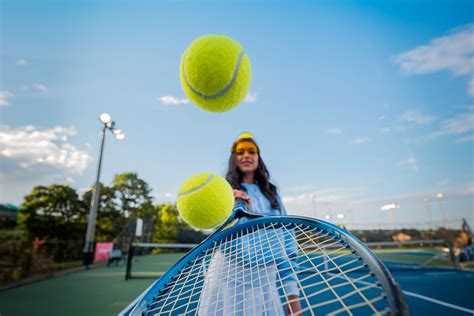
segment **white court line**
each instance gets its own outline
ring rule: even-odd
[[[474,315],[474,310],[460,306],[449,303],[439,300],[422,295],[415,293],[403,290],[403,293],[409,296],[415,297],[424,300],[429,301],[436,304],[442,305],[447,307],[465,312]]]
[[[456,305],[436,299],[419,294],[403,290],[401,291],[408,296],[416,297],[416,298],[428,301],[437,304],[450,308],[465,312],[474,315],[474,310],[460,306]],[[360,283],[366,285],[370,285],[374,283],[372,283],[364,281],[357,281],[354,283]],[[328,274],[335,275],[331,273],[330,273]],[[342,277],[338,277],[336,278],[340,278]]]

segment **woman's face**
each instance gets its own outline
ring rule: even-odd
[[[252,142],[244,141],[237,144],[235,151],[236,155],[236,163],[238,168],[242,173],[246,174],[255,172],[257,170],[258,166],[259,157],[257,147]]]

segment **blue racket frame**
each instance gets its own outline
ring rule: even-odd
[[[389,271],[378,257],[365,245],[349,232],[333,224],[317,219],[299,216],[263,216],[246,212],[246,207],[236,202],[234,214],[214,233],[195,248],[189,252],[146,290],[133,302],[122,311],[118,316],[141,316],[143,311],[153,302],[153,298],[164,289],[166,285],[180,270],[184,268],[197,257],[207,248],[209,244],[220,240],[223,238],[231,236],[248,227],[262,227],[267,224],[273,223],[277,223],[281,225],[289,224],[294,225],[307,225],[328,233],[354,251],[364,262],[375,276],[379,282],[384,291],[389,304],[391,315],[409,315],[408,309],[404,295],[397,283]],[[249,221],[226,228],[229,223],[241,217],[252,217]]]

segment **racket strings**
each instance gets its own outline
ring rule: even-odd
[[[287,307],[290,313],[297,312],[291,309],[292,303],[299,301],[304,315],[330,314],[335,315],[352,315],[359,312],[367,314],[384,315],[388,310],[388,305],[381,287],[376,284],[375,279],[361,258],[340,238],[317,228],[300,224],[283,224],[273,223],[247,227],[212,244],[189,262],[154,298],[144,315],[176,314],[229,315],[247,314],[256,315],[285,315]]]
[[[358,287],[344,271],[339,264],[337,264],[335,260],[331,256],[326,253],[325,249],[321,248],[316,242],[315,244],[324,255],[328,258],[331,263],[333,263],[336,268],[343,275],[341,276],[347,280],[347,283],[355,290],[340,297],[334,290],[333,292],[338,299],[345,311],[350,313],[350,308],[346,305],[345,298],[353,295],[357,293],[365,302],[367,306],[371,309],[373,313],[377,313],[376,309],[371,302],[364,293],[365,288],[358,288]],[[329,283],[328,282],[329,289],[334,289]],[[319,274],[323,276],[325,274]],[[305,233],[303,229],[303,233]]]

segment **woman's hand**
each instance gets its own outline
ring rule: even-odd
[[[249,197],[244,191],[234,189],[233,191],[235,200],[236,199],[241,199],[245,201],[246,201],[248,209],[249,210],[251,210],[252,206],[251,201],[250,195]]]
[[[302,315],[301,310],[302,310],[300,302],[299,297],[295,295],[289,295],[288,298],[289,303],[287,304],[286,309],[286,315]]]

